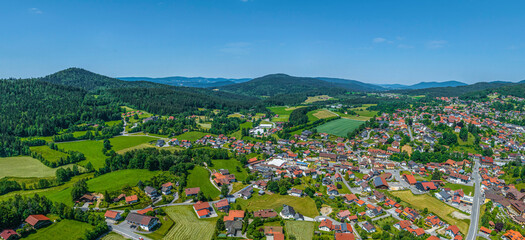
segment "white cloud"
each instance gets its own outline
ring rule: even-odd
[[[444,40],[435,40],[427,42],[427,47],[432,49],[441,48],[447,45],[448,43],[448,41]]]
[[[373,40],[374,43],[382,43],[387,41],[387,39],[379,37],[375,38]]]
[[[41,9],[35,8],[31,8],[28,10],[32,13],[37,14],[41,14],[44,12],[40,10]]]
[[[410,49],[415,47],[411,45],[402,44],[400,44],[396,47],[404,49]]]
[[[232,42],[234,43],[229,43],[220,49],[218,50],[224,53],[235,55],[245,55],[249,53],[250,51],[250,49],[251,43],[245,42]]]

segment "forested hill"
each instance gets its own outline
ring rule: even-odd
[[[163,85],[155,83],[142,81],[129,82],[117,79],[98,74],[79,68],[69,68],[44,77],[39,80],[43,81],[58,84],[76,87],[84,89],[88,91],[97,90],[117,88],[130,87],[160,87]]]
[[[471,84],[471,85],[452,87],[442,87],[421,89],[411,90],[396,90],[391,92],[399,93],[411,95],[424,95],[432,97],[437,97],[441,96],[450,97],[458,97],[463,95],[485,90],[489,89],[493,89],[514,84],[509,82],[481,82],[479,83]]]
[[[188,77],[174,76],[172,77],[153,78],[147,77],[120,77],[117,79],[128,81],[145,81],[174,86],[193,87],[203,88],[224,86],[227,85],[244,82],[252,80],[248,78],[235,79],[231,78],[216,78],[194,77]]]
[[[473,92],[468,93],[462,96],[465,98],[471,99],[475,99],[484,98],[491,93],[498,93],[505,96],[505,95],[509,95],[518,97],[525,98],[525,81],[520,81],[522,82],[516,83],[507,84],[496,88],[492,88]]]
[[[388,89],[378,85],[361,82],[356,80],[342,79],[338,78],[316,77],[316,79],[317,79],[335,84],[335,85],[349,90],[360,91],[372,92],[373,91],[383,91],[388,90]]]
[[[340,84],[323,81],[315,78],[299,77],[290,76],[285,74],[271,74],[251,80],[247,82],[219,87],[220,90],[225,91],[252,96],[273,96],[283,94],[306,93],[312,91],[325,91],[328,93],[334,89],[343,89]]]

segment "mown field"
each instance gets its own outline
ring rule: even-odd
[[[272,119],[272,121],[277,122],[284,122],[288,121],[289,117],[292,111],[298,108],[305,107],[305,106],[290,107],[284,106],[278,106],[274,107],[268,107],[269,110],[278,115],[280,116]]]
[[[38,160],[28,156],[20,156],[18,157],[12,157],[0,158],[0,179],[7,176],[14,177],[50,177],[55,176],[55,169],[48,167],[43,164]]]
[[[238,199],[237,203],[242,206],[243,209],[252,211],[271,208],[278,212],[282,211],[283,204],[285,204],[294,207],[295,210],[305,216],[312,217],[318,216],[319,214],[314,201],[310,198],[306,197],[295,197],[287,195],[281,195],[277,194],[269,195],[264,195],[260,196],[255,192],[250,199],[246,200],[242,199]]]
[[[217,218],[207,219],[198,219],[192,207],[193,206],[174,206],[172,207],[165,208],[165,211],[168,215],[175,223],[175,224],[164,237],[163,239],[211,239],[213,235]]]
[[[164,239],[164,238],[170,230],[174,224],[173,220],[168,215],[166,216],[161,216],[159,217],[161,224],[161,226],[152,233],[146,234],[141,234],[149,239],[158,240]]]
[[[305,104],[317,102],[321,101],[325,101],[333,99],[333,98],[327,95],[321,95],[317,96],[307,97],[307,98],[304,102]]]
[[[243,168],[241,163],[235,159],[231,159],[227,160],[212,160],[212,162],[214,166],[209,168],[217,170],[222,169],[228,169],[230,173],[235,175],[238,181],[242,181],[246,179],[248,175],[248,174],[244,168]],[[236,167],[239,167],[241,171],[237,173]]]
[[[218,197],[220,195],[220,191],[209,181],[209,177],[210,175],[208,169],[207,171],[204,167],[198,166],[194,166],[196,167],[192,170],[191,170],[187,180],[187,187],[189,188],[196,187],[200,187],[201,191],[203,192],[205,196],[210,196],[208,197],[214,198]]]
[[[469,221],[467,220],[459,220],[451,216],[451,212],[452,213],[458,210],[450,206],[427,194],[419,195],[415,195],[408,191],[392,191],[391,194],[398,197],[403,201],[411,205],[415,208],[421,211],[427,208],[431,212],[435,213],[439,217],[450,224],[457,225],[461,232],[464,234],[468,233]]]
[[[297,240],[311,240],[313,236],[314,228],[314,222],[300,221],[285,221],[285,228],[288,235],[289,236],[295,236]]]
[[[85,231],[89,229],[93,229],[93,226],[87,223],[71,220],[63,220],[59,222],[38,230],[36,233],[31,234],[24,239],[30,240],[34,239],[35,240],[48,239],[61,240],[80,239],[84,237]]]
[[[39,154],[42,155],[43,158],[51,162],[58,162],[61,158],[66,159],[68,155],[68,154],[58,151],[51,149],[49,146],[45,145],[44,146],[40,146],[30,147],[30,150]]]
[[[98,192],[102,193],[106,190],[112,192],[121,189],[127,185],[131,186],[135,186],[140,181],[144,181],[149,179],[159,172],[154,171],[150,171],[141,169],[130,169],[128,170],[122,170],[105,174],[87,181],[89,191],[94,192]],[[44,193],[43,194],[53,201],[62,202],[68,205],[73,205],[73,201],[71,197],[71,187],[68,187],[61,190],[57,191],[52,190]]]
[[[348,133],[359,127],[359,126],[365,122],[361,121],[354,120],[342,118],[340,119],[334,120],[326,123],[316,128],[318,132],[326,133],[342,137],[346,137]]]
[[[321,119],[323,119],[337,116],[338,115],[326,109],[319,109],[317,110],[311,111],[307,113],[308,121],[311,122]]]
[[[209,134],[209,133],[200,132],[192,131],[191,132],[187,132],[179,135],[174,138],[177,138],[179,140],[184,140],[195,141],[202,138],[203,137]],[[213,135],[212,133],[211,135]]]
[[[84,141],[77,141],[71,142],[57,143],[58,147],[67,151],[76,151],[84,153],[86,160],[79,162],[79,164],[84,166],[90,161],[92,165],[96,169],[103,167],[105,163],[106,156],[102,153],[103,141],[86,140]],[[124,149],[132,147],[152,141],[156,141],[157,138],[146,136],[120,136],[113,138],[109,139],[113,150],[117,152]]]
[[[100,239],[103,240],[124,240],[129,238],[126,238],[114,232],[111,232],[109,233],[102,238]]]

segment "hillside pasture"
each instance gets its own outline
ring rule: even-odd
[[[203,167],[199,166],[195,166],[195,168],[189,172],[187,186],[187,188],[198,187],[200,187],[201,191],[203,192],[205,196],[210,196],[208,197],[214,198],[218,197],[220,195],[220,191],[210,182],[209,177],[210,175],[208,170],[207,170]]]
[[[209,168],[212,169],[216,169],[214,170],[224,169],[228,169],[230,173],[230,174],[234,174],[236,177],[237,181],[242,181],[246,179],[248,175],[248,174],[239,161],[235,159],[230,159],[228,160],[212,160],[213,166]],[[238,166],[241,171],[237,173],[237,168]]]
[[[58,162],[62,157],[62,159],[66,159],[68,155],[69,154],[65,153],[51,149],[49,146],[45,145],[41,146],[38,146],[30,147],[31,152],[39,153],[42,157],[50,162]]]
[[[103,143],[102,141],[87,140],[83,141],[79,141],[69,142],[57,143],[58,147],[67,151],[76,151],[81,152],[86,156],[86,160],[80,162],[77,164],[84,166],[90,161],[92,165],[96,169],[103,167],[105,163],[106,156],[102,153]]]
[[[326,123],[316,128],[318,132],[331,134],[336,136],[345,137],[346,137],[348,133],[359,127],[359,126],[365,122],[361,121],[353,120],[350,119],[343,118],[335,120]]]
[[[0,158],[0,178],[7,177],[50,177],[55,176],[55,169],[48,167],[43,164],[38,160],[28,156],[21,156],[17,157],[10,157]]]
[[[200,239],[207,240],[212,238],[215,228],[217,218],[207,219],[198,219],[192,207],[193,206],[174,206],[172,207],[165,208],[165,211],[169,217],[173,220],[175,224],[164,237],[164,239]]]
[[[307,98],[304,102],[304,104],[313,103],[315,102],[326,101],[333,99],[333,98],[327,95],[319,95],[317,96],[312,96]]]
[[[94,228],[91,224],[85,223],[73,220],[65,219],[59,222],[54,223],[44,228],[40,229],[35,233],[31,234],[23,239],[31,240],[48,239],[61,240],[78,239],[82,239],[86,230],[90,230]]]
[[[259,196],[258,194],[254,193],[250,199],[246,200],[242,199],[238,199],[237,204],[241,205],[244,210],[254,211],[264,209],[273,209],[279,213],[284,204],[291,206],[298,212],[305,216],[312,217],[318,216],[319,214],[314,201],[310,198],[306,197],[295,197],[287,195],[282,195],[276,194]]]

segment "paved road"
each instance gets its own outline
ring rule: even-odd
[[[412,126],[408,125],[408,129],[410,137],[411,142],[415,141],[414,140],[412,132],[411,127]]]
[[[130,228],[130,225],[124,221],[125,222],[119,223],[121,224],[116,225],[111,222],[107,222],[108,225],[110,229],[111,230],[125,237],[137,240],[141,239],[148,240],[150,239],[134,232],[135,228]]]
[[[479,217],[480,211],[481,192],[480,187],[480,175],[478,174],[479,168],[479,163],[476,159],[475,164],[473,171],[473,175],[475,187],[475,192],[472,209],[471,218],[471,222],[466,240],[475,240],[478,232]]]

